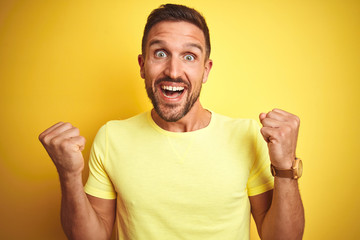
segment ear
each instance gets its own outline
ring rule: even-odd
[[[210,59],[208,59],[207,61],[206,59],[204,73],[202,83],[206,83],[209,74],[213,64],[213,61]]]
[[[140,67],[140,72],[141,78],[143,78],[144,80],[145,76],[144,63],[145,63],[144,58],[142,54],[139,54],[138,57],[138,63]]]

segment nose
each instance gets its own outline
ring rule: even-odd
[[[173,57],[169,59],[167,63],[165,74],[171,78],[174,79],[181,77],[182,73],[182,64],[180,60],[176,58]]]

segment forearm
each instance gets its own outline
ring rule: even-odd
[[[81,239],[109,239],[111,235],[111,231],[107,230],[110,226],[104,226],[107,224],[97,214],[90,203],[83,189],[81,174],[76,176],[60,176],[60,180],[62,193],[61,210],[61,220],[64,231],[68,238],[76,240]]]
[[[84,160],[81,152],[85,146],[85,138],[80,135],[79,129],[73,126],[69,123],[60,122],[47,129],[39,135],[39,139],[51,158],[59,174],[62,194],[61,209],[61,221],[64,230],[69,239],[109,239],[111,235],[114,220],[115,202],[106,202],[100,201],[100,204],[94,204],[92,197],[88,197],[83,190],[82,177],[82,171],[84,167]]]
[[[275,183],[273,197],[271,206],[267,213],[265,217],[262,225],[261,232],[262,239],[284,239],[288,240],[295,239],[302,239],[303,232],[304,228],[304,211],[298,187],[298,183],[297,180],[282,178],[275,177]]]

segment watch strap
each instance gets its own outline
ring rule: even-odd
[[[294,174],[292,169],[278,169],[274,166],[271,163],[271,172],[274,177],[277,176],[275,177],[288,178],[294,178]]]
[[[286,178],[297,179],[301,177],[302,173],[302,163],[301,159],[297,158],[296,157],[292,165],[291,169],[279,169],[277,168],[273,165],[270,166],[272,175],[277,177]]]

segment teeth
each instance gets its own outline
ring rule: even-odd
[[[170,91],[180,91],[184,90],[184,87],[180,87],[166,86],[164,85],[160,87],[162,88],[162,89]]]

